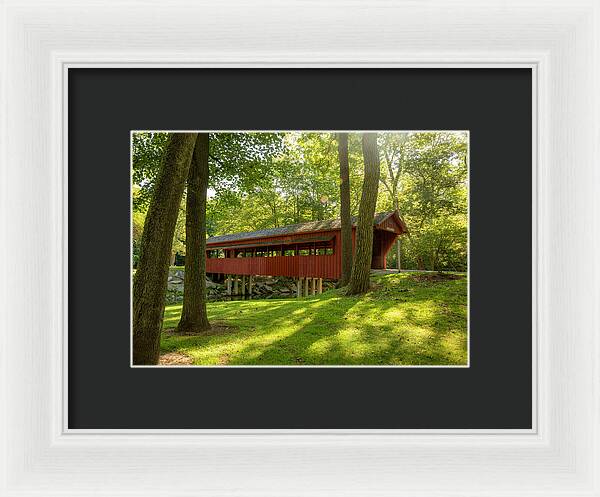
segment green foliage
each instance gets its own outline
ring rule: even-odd
[[[261,176],[256,182],[253,190],[247,182],[245,189],[219,188],[209,201],[208,214],[209,233],[212,235],[255,230],[299,223],[307,221],[329,219],[339,217],[339,166],[335,136],[331,133],[286,133],[280,154],[272,159],[270,174]],[[359,140],[355,137],[350,142],[350,160],[353,214],[357,212],[362,183],[362,154]]]
[[[133,185],[138,187],[133,199],[133,207],[135,211],[146,211],[151,198],[155,179],[159,171],[164,151],[168,141],[169,133],[164,133],[134,132],[132,138],[132,179]]]
[[[343,297],[340,290],[333,290],[317,296],[300,299],[211,302],[207,305],[208,317],[215,327],[214,333],[201,336],[176,336],[163,332],[161,340],[161,353],[178,352],[191,356],[195,364],[224,364],[303,365],[337,364],[356,365],[364,364],[383,365],[465,365],[467,361],[467,281],[463,275],[442,278],[435,274],[405,273],[373,277],[374,290],[361,297]],[[182,305],[171,305],[166,307],[163,327],[167,329],[176,327]]]
[[[255,188],[270,184],[273,168],[273,160],[283,152],[284,133],[209,133],[209,164],[210,170],[209,185],[217,194],[229,191],[238,191],[242,193],[254,192]]]
[[[135,211],[134,209],[132,216],[132,246],[133,268],[137,267],[137,263],[139,259],[141,238],[142,236],[146,213],[141,211]]]
[[[209,147],[210,187],[218,192],[230,190],[252,191],[256,185],[269,179],[272,168],[272,159],[281,153],[284,134],[276,133],[210,133],[209,138]],[[134,200],[134,210],[146,208],[152,193],[156,177],[168,139],[168,133],[134,132],[132,142],[133,184],[140,188]]]
[[[285,133],[210,133],[210,164],[209,198],[207,209],[207,231],[209,236],[269,228],[308,221],[339,217],[339,164],[334,133],[289,132]],[[381,163],[381,180],[377,207],[379,212],[398,208],[409,228],[411,235],[402,237],[402,268],[465,271],[467,267],[467,133],[420,132],[415,133],[380,133],[378,139]],[[152,188],[156,170],[159,166],[167,135],[163,133],[135,133],[133,137],[133,154],[134,210],[143,213]],[[357,215],[361,193],[363,164],[360,133],[349,133],[349,158],[352,214]],[[185,253],[185,201],[183,201],[174,239],[174,252]],[[388,253],[388,267],[396,267],[396,249]]]
[[[407,186],[402,193],[402,204],[406,212],[422,220],[443,215],[463,213],[466,209],[467,151],[466,140],[459,135],[448,133],[418,133],[411,136],[404,167],[409,180]]]
[[[384,138],[383,153],[384,195],[379,197],[379,210],[386,210],[397,206],[409,228],[411,234],[402,240],[402,268],[467,271],[467,229],[468,223],[467,146],[466,133],[421,132],[411,134],[405,139],[399,135]],[[394,195],[391,187],[390,170],[398,175],[397,190]],[[388,265],[396,267],[396,251],[392,250],[388,255]]]
[[[284,135],[276,133],[210,133],[209,138],[209,161],[210,173],[209,184],[214,192],[229,201],[246,192],[253,192],[263,184],[268,184],[273,170],[273,158],[281,154]],[[145,213],[152,194],[156,177],[168,139],[168,133],[135,132],[132,141],[132,154],[133,208],[134,212]],[[172,254],[185,254],[185,193],[180,206],[173,242]],[[215,230],[215,223],[224,219],[221,212],[214,220],[207,212],[207,230],[211,235]],[[137,257],[137,239],[134,235],[134,264]]]
[[[434,270],[467,271],[467,227],[463,216],[455,215],[454,216],[436,217],[426,221],[420,229],[418,236],[413,236],[405,241],[403,248],[403,267],[421,267]]]

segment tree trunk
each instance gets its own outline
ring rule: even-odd
[[[338,151],[340,166],[340,192],[341,206],[340,210],[341,224],[341,278],[339,284],[341,286],[346,286],[349,282],[352,270],[353,261],[352,240],[352,225],[350,209],[350,190],[349,173],[348,150],[348,133],[338,133]]]
[[[209,168],[208,166],[209,137],[207,133],[199,133],[197,139],[188,176],[187,185],[186,212],[186,247],[184,293],[182,313],[177,329],[177,333],[203,332],[210,329],[206,311],[206,206]]]
[[[196,140],[197,133],[174,133],[169,140],[146,217],[140,248],[140,256],[133,284],[133,363],[147,365],[158,364],[160,349],[160,337],[167,285],[170,258],[175,227],[181,200]]]
[[[373,243],[373,226],[378,190],[380,171],[380,164],[378,152],[376,133],[364,133],[362,139],[362,145],[364,161],[364,178],[356,232],[356,248],[351,277],[347,292],[348,296],[364,293],[369,290]]]
[[[402,270],[401,269],[401,239],[402,238],[398,237],[396,244],[397,267],[398,271]],[[399,204],[397,186],[398,185],[394,184],[393,189],[393,199],[394,209],[399,216]],[[398,170],[398,176],[400,173]]]

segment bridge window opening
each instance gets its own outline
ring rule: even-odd
[[[272,257],[276,257],[315,256],[334,255],[334,240],[329,240],[310,243],[295,244],[245,248],[217,249],[207,249],[207,258],[249,258]]]
[[[207,257],[210,258],[224,258],[225,256],[224,250],[220,249],[214,249],[212,250],[208,250],[207,253]]]

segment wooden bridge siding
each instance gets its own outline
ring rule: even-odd
[[[398,236],[402,234],[404,230],[398,223],[394,215],[392,215],[385,219],[376,226],[374,230],[374,241],[372,263],[372,269],[386,269],[387,263],[387,254],[394,244]]]
[[[310,277],[332,279],[339,279],[341,275],[341,264],[340,231],[331,231],[323,233],[330,233],[334,238],[334,255],[283,256],[267,257],[252,257],[206,258],[206,273],[212,273],[246,275],[282,276],[293,277]],[[274,247],[283,240],[306,239],[307,233],[281,237],[265,237],[260,239],[261,242],[272,242]],[[227,250],[241,248],[246,241],[229,244]],[[211,250],[211,246],[207,245],[207,250]]]
[[[206,273],[215,273],[243,275],[283,276],[292,277],[314,277],[332,279],[338,279],[340,275],[338,255],[286,256],[237,258],[210,258],[206,260]]]
[[[334,255],[256,257],[206,258],[206,273],[299,277],[310,277],[332,279],[339,279],[341,275],[341,234],[339,230],[330,233],[334,236]],[[394,243],[400,231],[395,221],[390,217],[374,229],[373,254],[371,268],[376,269],[386,269],[386,256]],[[283,240],[306,237],[306,233],[283,237],[262,237],[261,242],[272,242],[274,246]],[[247,241],[229,244],[228,250],[243,246]],[[355,247],[355,228],[352,232],[353,252]],[[211,249],[210,244],[207,249]]]

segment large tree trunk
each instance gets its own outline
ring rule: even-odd
[[[140,248],[140,257],[133,283],[133,364],[158,365],[160,350],[160,335],[162,324],[172,243],[180,204],[196,140],[197,133],[174,133],[168,143],[146,218]]]
[[[341,278],[339,284],[341,286],[346,286],[349,282],[352,270],[353,261],[352,244],[352,225],[350,207],[350,190],[349,173],[348,150],[348,133],[338,133],[338,151],[340,167],[340,192],[341,206],[340,210],[341,224]]]
[[[206,311],[206,205],[209,169],[208,164],[209,137],[207,133],[199,133],[197,139],[187,182],[186,215],[186,246],[184,292],[182,315],[177,328],[178,333],[202,332],[210,329]]]
[[[397,268],[399,272],[401,269],[401,240],[400,235],[396,242],[396,246]],[[397,186],[395,183],[392,191],[393,193],[393,203],[394,209],[399,215],[399,204]],[[398,176],[400,173],[398,171]]]
[[[373,244],[373,226],[378,190],[380,171],[380,164],[378,152],[376,133],[364,133],[362,137],[362,145],[364,161],[364,178],[356,232],[356,248],[351,277],[347,292],[348,296],[367,292],[370,285],[370,274]]]

